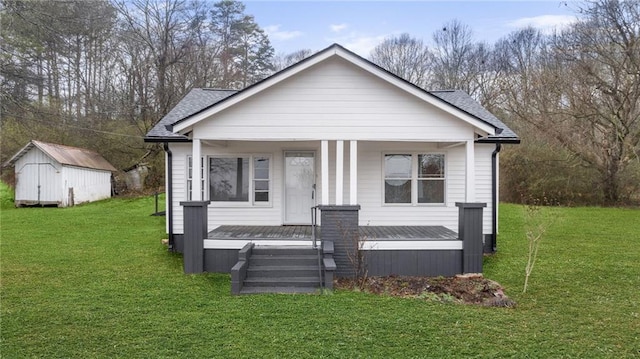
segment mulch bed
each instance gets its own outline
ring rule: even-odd
[[[407,298],[416,298],[433,301],[479,305],[493,307],[515,307],[515,302],[506,296],[501,285],[494,281],[484,278],[480,273],[470,275],[460,275],[452,277],[424,277],[402,276],[368,277],[358,282],[352,278],[337,278],[334,284],[336,289],[360,290],[370,293],[381,295],[388,295]]]

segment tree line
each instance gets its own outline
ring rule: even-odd
[[[32,138],[36,138],[97,149],[121,169],[139,162],[155,163],[156,172],[149,180],[152,186],[162,183],[162,149],[142,142],[143,135],[193,87],[244,88],[314,53],[306,48],[290,54],[275,54],[267,35],[239,1],[167,0],[56,1],[48,2],[3,0],[0,21],[3,45],[1,61],[2,161]],[[504,147],[501,158],[501,199],[514,202],[535,198],[563,204],[627,204],[640,201],[640,0],[594,0],[575,4],[576,22],[548,34],[530,27],[519,29],[491,44],[474,40],[472,28],[456,20],[445,23],[428,41],[405,34],[389,37],[370,53],[369,60],[425,89],[463,89],[514,129],[522,137],[522,145]]]

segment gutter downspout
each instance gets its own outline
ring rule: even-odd
[[[168,206],[167,204],[167,210],[168,230],[168,247],[169,251],[175,251],[174,245],[173,226],[173,202],[172,179],[172,153],[169,147],[168,142],[164,142],[164,150],[167,154],[167,190],[166,188]]]
[[[491,239],[491,249],[494,254],[497,250],[497,205],[498,207],[497,198],[497,156],[501,149],[501,144],[496,142],[496,147],[492,154],[492,212],[492,227],[493,231]]]

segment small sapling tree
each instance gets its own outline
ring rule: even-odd
[[[552,204],[545,196],[542,200],[534,198],[528,199],[524,207],[524,221],[525,235],[528,242],[528,251],[527,262],[525,268],[525,277],[523,289],[523,293],[526,293],[530,276],[536,263],[541,242],[545,234],[549,228],[557,219],[557,211],[553,210]]]

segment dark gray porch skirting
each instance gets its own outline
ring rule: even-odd
[[[331,241],[334,245],[333,258],[337,267],[334,275],[345,277],[354,276],[354,263],[350,258],[361,242],[375,242],[372,248],[361,248],[368,275],[378,276],[387,275],[448,276],[463,273],[481,273],[483,257],[482,210],[487,205],[483,203],[455,203],[459,210],[459,234],[442,227],[399,226],[393,227],[358,227],[359,206],[320,206],[322,223],[321,238],[322,242]],[[182,238],[178,236],[174,237],[177,249],[183,248],[185,264],[185,273],[216,272],[224,272],[229,273],[238,260],[238,249],[221,248],[217,249],[210,248],[204,249],[204,238],[214,239],[251,241],[288,239],[293,240],[311,240],[305,228],[281,227],[279,232],[275,227],[256,228],[239,226],[238,232],[223,227],[218,233],[222,233],[220,238],[201,230],[206,227],[206,202],[181,202],[185,209],[185,234]],[[419,241],[438,241],[432,250],[428,246],[420,246]],[[431,234],[432,238],[423,238],[426,227]],[[382,244],[400,241],[397,247]],[[416,240],[417,246],[408,243]]]
[[[367,265],[368,275],[373,276],[401,275],[402,276],[452,276],[461,273],[462,263],[462,250],[371,250],[365,252],[364,260]]]

